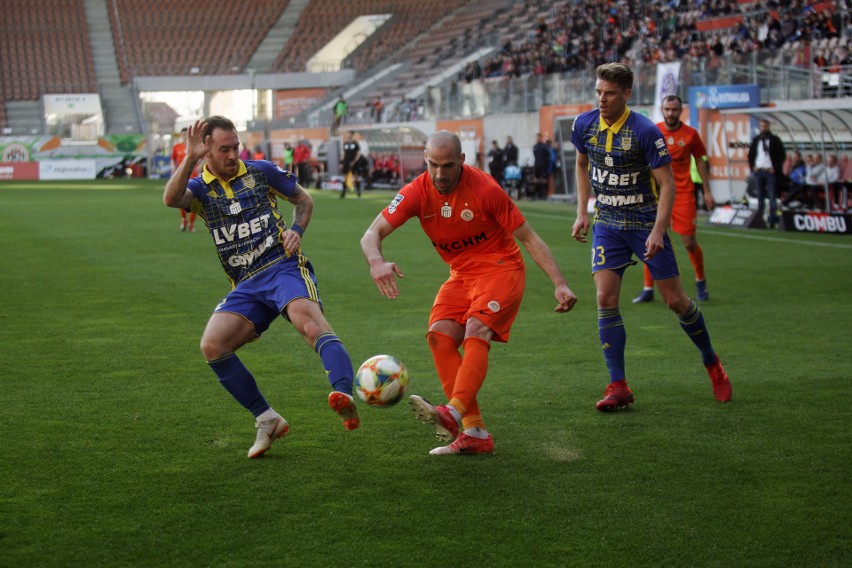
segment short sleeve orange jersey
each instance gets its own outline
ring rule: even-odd
[[[441,195],[435,188],[427,171],[402,188],[381,214],[395,229],[405,223],[409,218],[416,217],[438,253],[454,272],[477,275],[516,269],[523,266],[523,258],[512,233],[525,223],[525,219],[514,203],[492,177],[475,168],[464,165],[458,185],[450,195]]]
[[[184,159],[186,155],[186,147],[183,142],[179,142],[173,146],[171,158],[176,167],[180,165]]]
[[[691,176],[691,156],[698,160],[703,159],[707,154],[706,148],[696,129],[683,123],[675,130],[668,130],[664,121],[657,124],[665,140],[672,159],[672,165],[677,193],[694,192],[694,186]]]

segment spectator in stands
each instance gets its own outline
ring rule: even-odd
[[[178,142],[173,147],[171,157],[171,166],[172,172],[175,172],[186,156],[186,138],[188,129],[185,127],[181,129]],[[183,232],[189,230],[189,232],[195,232],[194,224],[197,214],[188,207],[179,209],[181,220],[180,230]],[[193,170],[191,176],[197,175],[197,171]]]
[[[845,204],[841,204],[841,197],[843,186],[842,173],[838,161],[837,154],[830,154],[827,158],[825,170],[825,179],[827,188],[830,194],[831,206],[832,210],[840,210],[845,209]]]
[[[256,160],[263,160],[267,159],[261,145],[257,145],[255,148],[253,155],[253,159]]]
[[[497,140],[492,140],[492,147],[487,154],[490,174],[500,184],[502,184],[503,176],[503,171],[505,166],[503,150],[499,146]]]
[[[246,161],[252,159],[251,153],[248,147],[244,142],[239,156],[241,160]]]
[[[513,143],[513,139],[511,136],[507,136],[507,140],[503,150],[504,151],[505,163],[507,165],[518,165],[518,150],[517,146]]]
[[[814,196],[814,208],[822,209],[822,202],[818,202],[817,197],[822,192],[826,191],[826,180],[825,165],[820,151],[812,155],[808,155],[807,165],[806,184],[807,188],[811,191]]]
[[[378,123],[384,122],[383,121],[384,103],[379,95],[373,104],[374,110],[375,122]]]
[[[783,206],[796,208],[805,205],[812,207],[812,199],[807,196],[806,185],[807,166],[799,150],[794,151],[787,176],[789,180],[789,190],[782,202]]]
[[[786,158],[786,151],[783,143],[779,137],[771,132],[769,120],[763,119],[759,121],[759,134],[752,140],[748,154],[749,165],[754,177],[757,194],[759,217],[763,219],[767,196],[769,201],[768,223],[770,228],[774,229],[778,222],[777,199],[777,190],[780,185],[779,177],[783,175],[783,165]]]
[[[852,181],[852,158],[848,155],[844,155],[840,162],[841,170],[843,173],[842,175],[844,183],[848,186]]]

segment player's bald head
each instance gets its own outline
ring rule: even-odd
[[[460,140],[457,135],[445,130],[434,132],[427,140],[424,155],[429,175],[436,190],[442,194],[450,194],[458,184],[462,172],[465,157],[462,151]]]
[[[462,154],[462,149],[460,139],[455,133],[445,130],[441,130],[433,133],[427,140],[425,149],[427,154],[431,154],[435,152],[445,153],[450,150],[456,157]]]

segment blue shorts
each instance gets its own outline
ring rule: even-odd
[[[617,230],[594,224],[592,231],[592,273],[604,270],[612,270],[622,275],[627,267],[638,263],[633,257],[634,254],[647,265],[654,280],[663,280],[679,276],[679,269],[673,245],[668,231],[663,235],[664,248],[655,255],[652,259],[645,261],[645,245],[651,230]]]
[[[322,305],[318,292],[316,280],[310,261],[300,254],[298,263],[290,262],[278,262],[249,279],[241,282],[215,307],[214,313],[225,312],[234,313],[243,317],[252,323],[258,336],[268,329],[274,319],[280,315],[287,318],[285,311],[288,304],[297,298],[306,298]]]

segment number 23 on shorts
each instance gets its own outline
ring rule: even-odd
[[[592,266],[602,266],[606,264],[605,250],[603,246],[592,247]]]

